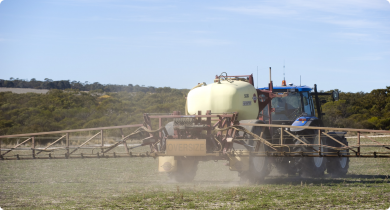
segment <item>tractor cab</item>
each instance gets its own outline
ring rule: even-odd
[[[290,125],[295,124],[296,120],[301,123],[298,125],[306,125],[307,122],[319,119],[316,116],[312,94],[311,95],[312,88],[305,86],[294,86],[291,84],[288,86],[274,86],[272,91],[277,97],[272,98],[271,105],[271,114],[272,124],[279,124]],[[268,104],[260,113],[259,118],[265,121],[269,120]],[[266,88],[259,88],[259,90],[270,90],[267,86]]]
[[[321,104],[326,102],[326,100],[319,100],[319,96],[330,95],[333,101],[337,101],[339,98],[339,91],[333,91],[330,93],[318,92],[316,83],[313,88],[306,86],[295,86],[291,83],[287,86],[284,79],[282,85],[283,86],[276,86],[272,87],[272,93],[274,94],[271,101],[271,109],[269,110],[267,104],[259,114],[259,120],[268,121],[273,124],[277,124],[299,126],[323,126],[322,119],[322,115]],[[266,96],[260,92],[268,92],[270,87],[258,88],[260,102],[268,100]],[[292,129],[292,130],[300,131],[300,129]],[[271,121],[270,118],[269,113],[271,113]]]

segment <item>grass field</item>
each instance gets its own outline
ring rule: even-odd
[[[172,182],[167,178],[166,174],[157,172],[158,161],[151,158],[119,158],[117,159],[94,159],[48,160],[0,161],[0,207],[5,210],[10,209],[147,209],[180,208],[185,209],[208,208],[237,209],[327,209],[331,208],[346,209],[386,209],[390,207],[390,182],[387,177],[390,173],[390,165],[387,159],[363,159],[351,158],[349,174],[344,178],[331,178],[327,176],[318,179],[280,176],[276,174],[266,179],[263,183],[255,185],[247,184],[240,184],[237,172],[229,171],[225,161],[213,162],[201,162],[194,182],[185,184]],[[138,149],[138,151],[146,151],[147,147]]]

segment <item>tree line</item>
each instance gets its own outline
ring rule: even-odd
[[[123,91],[130,92],[154,92],[158,91],[156,87],[150,86],[146,87],[144,86],[128,84],[128,85],[105,84],[101,84],[97,82],[91,83],[87,81],[83,82],[73,80],[73,81],[68,80],[64,80],[54,81],[52,79],[46,78],[42,81],[37,80],[33,77],[30,81],[22,79],[16,78],[11,78],[8,80],[0,79],[0,87],[17,88],[22,88],[45,89],[57,89],[62,90],[69,89],[73,89],[81,91],[89,91],[112,92],[119,92]]]
[[[30,93],[20,94],[9,92],[0,92],[0,135],[6,135],[13,134],[75,129],[99,127],[134,124],[143,124],[143,113],[170,113],[174,111],[180,111],[184,113],[185,96],[189,90],[163,89],[158,93],[143,92],[131,93],[125,91],[116,93],[98,94],[91,92],[83,92],[78,90],[68,91],[53,89],[45,94]]]
[[[384,89],[374,89],[369,93],[359,92],[355,93],[347,92],[340,92],[340,100],[332,103],[331,96],[321,98],[327,100],[328,102],[322,105],[322,110],[325,114],[323,119],[325,125],[330,127],[353,128],[380,129],[378,130],[390,130],[390,86],[388,86]]]
[[[87,92],[76,89],[69,89],[65,90],[51,89],[47,94],[28,93],[22,94],[18,94],[10,92],[0,92],[0,135],[74,129],[133,124],[138,124],[143,122],[143,113],[170,113],[174,111],[181,111],[183,114],[186,100],[185,98],[189,90],[182,90],[169,88],[156,88],[154,92],[130,92],[126,91],[99,93],[92,91]],[[385,89],[378,89],[374,90],[369,93],[359,92],[355,93],[347,92],[340,92],[340,100],[333,102],[329,96],[324,96],[320,99],[326,99],[328,102],[322,105],[322,110],[325,114],[323,119],[326,126],[332,127],[377,129],[390,130],[390,86]]]

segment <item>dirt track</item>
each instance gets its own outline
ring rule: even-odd
[[[5,92],[12,91],[10,92],[20,94],[27,93],[31,93],[29,92],[35,93],[39,93],[44,94],[48,92],[50,90],[46,89],[40,89],[24,88],[10,88],[0,87],[0,92]]]

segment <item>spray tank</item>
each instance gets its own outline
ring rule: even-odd
[[[235,77],[231,78],[225,73],[222,73],[220,77],[217,76],[213,84],[200,84],[194,88],[188,93],[187,100],[187,114],[196,114],[200,111],[205,114],[209,109],[213,113],[228,113],[239,112],[237,120],[245,120],[258,118],[259,109],[257,91],[251,82],[254,83],[248,78],[243,78]],[[222,75],[226,74],[226,76]]]

